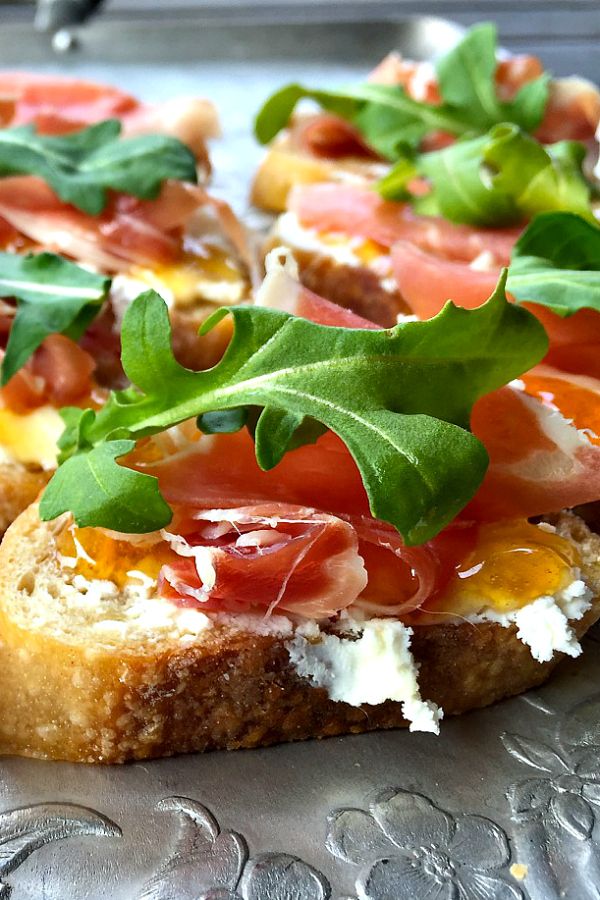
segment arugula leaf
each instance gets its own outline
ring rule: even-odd
[[[273,94],[258,112],[255,121],[255,134],[260,143],[267,144],[287,125],[298,102],[303,99],[312,99],[323,108],[353,123],[359,130],[369,145],[383,156],[393,161],[417,149],[424,135],[436,131],[444,131],[457,136],[482,133],[495,124],[506,121],[513,122],[527,130],[534,130],[542,119],[548,98],[549,78],[547,74],[523,86],[511,102],[502,102],[497,95],[495,80],[497,39],[495,25],[484,24],[472,28],[455,48],[437,62],[436,69],[442,102],[436,105],[415,100],[399,85],[382,85],[367,83],[343,89],[328,91],[318,90],[298,84],[289,84]]]
[[[479,226],[499,226],[517,223],[540,212],[552,210],[571,210],[586,218],[593,219],[590,203],[590,189],[582,172],[585,149],[580,143],[565,141],[545,147],[514,124],[495,125],[485,136],[458,142],[442,150],[424,154],[409,164],[402,159],[379,184],[378,189],[386,199],[406,199],[410,180],[418,174],[426,177],[431,185],[431,193],[413,200],[420,213],[443,216],[451,221]]]
[[[513,122],[528,131],[533,131],[541,122],[548,98],[550,76],[546,73],[523,86],[510,102],[501,101],[498,96],[495,83],[497,39],[496,27],[491,23],[484,23],[470,29],[463,40],[438,61],[436,68],[441,96],[448,105],[460,110],[463,117],[469,121],[474,132],[482,132],[494,125],[506,121]]]
[[[48,335],[55,333],[62,333],[75,340],[79,339],[104,304],[112,279],[88,271],[56,255],[49,253],[22,255],[0,252],[0,297],[14,297],[17,301],[17,309],[12,325],[6,350],[0,369],[2,387],[15,374]]]
[[[107,188],[145,199],[157,198],[163,181],[167,178],[192,182],[197,180],[195,159],[188,147],[176,138],[164,135],[146,135],[120,139],[121,125],[117,119],[110,119],[73,133],[61,136],[44,136],[37,134],[34,127],[29,125],[0,129],[0,177],[25,174],[38,176],[46,182],[62,200],[91,215],[100,215],[108,200]]]
[[[315,101],[324,109],[352,122],[363,135],[370,146],[384,157],[394,160],[402,150],[416,146],[428,131],[443,129],[459,134],[467,128],[467,123],[460,124],[454,116],[445,115],[443,109],[415,101],[399,86],[364,84],[344,89],[328,91],[317,90],[295,83],[284,86],[267,100],[257,115],[255,121],[255,134],[260,143],[267,144],[288,124],[295,107],[301,99],[310,99]]]
[[[574,214],[566,212],[553,212],[536,216],[518,240],[513,251],[507,286],[512,295],[520,302],[533,302],[547,307],[560,316],[569,316],[581,309],[588,308],[600,311],[600,227]]]
[[[502,118],[502,106],[497,94],[494,79],[496,67],[496,29],[488,22],[471,29],[462,41],[439,61],[436,68],[440,93],[446,102],[458,108],[462,106],[476,129],[480,122],[485,129]]]
[[[524,84],[519,90],[513,99],[504,105],[504,110],[510,114],[504,116],[504,120],[512,121],[526,131],[531,133],[535,131],[542,122],[545,110],[548,102],[551,80],[550,74],[545,72],[538,78]]]
[[[122,457],[133,450],[135,442],[131,440],[116,440],[101,443],[87,451],[73,456],[60,465],[47,487],[40,501],[40,515],[42,519],[53,518],[76,507],[79,511],[76,522],[82,527],[91,525],[109,528],[127,533],[142,533],[147,530],[147,521],[153,521],[155,528],[165,527],[171,520],[173,513],[158,491],[156,478],[116,464],[116,459]]]
[[[126,515],[120,511],[110,518],[110,498],[133,509],[136,487],[133,481],[126,485],[115,461],[125,443],[165,430],[172,425],[208,413],[258,406],[262,411],[256,427],[256,453],[261,466],[273,467],[304,428],[303,440],[314,440],[316,432],[311,419],[337,433],[346,444],[361,471],[373,514],[392,523],[410,544],[425,541],[447,524],[471,498],[482,479],[488,462],[484,448],[467,429],[471,407],[477,398],[522,373],[542,358],[548,345],[544,330],[532,315],[505,300],[504,275],[488,304],[476,310],[459,309],[450,303],[433,320],[400,324],[389,330],[360,330],[322,326],[270,308],[241,306],[215,312],[204,331],[228,314],[234,317],[234,334],[223,360],[209,371],[193,372],[178,365],[171,350],[168,314],[163,300],[152,290],[138,297],[125,313],[122,334],[124,371],[137,387],[112,394],[103,410],[76,421],[75,431],[62,442],[74,455],[58,471],[58,487],[47,488],[41,514],[47,520],[70,508],[77,521],[122,529]],[[151,531],[164,524],[164,509],[146,500],[138,504],[137,531]],[[94,454],[92,465],[84,461],[89,453]]]
[[[308,88],[296,83],[291,83],[279,89],[266,100],[255,119],[255,134],[258,140],[263,144],[269,143],[287,124],[296,105],[302,99],[311,99],[317,102],[325,109],[345,118],[352,118],[358,110],[359,106],[352,94],[342,91],[324,91]]]

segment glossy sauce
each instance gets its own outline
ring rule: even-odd
[[[241,302],[246,296],[249,289],[249,282],[242,265],[235,260],[227,251],[212,242],[194,242],[192,247],[183,250],[181,256],[176,262],[159,266],[154,269],[132,268],[130,275],[158,288],[164,286],[173,293],[175,306],[183,308],[194,306],[198,302],[206,301],[229,304]]]
[[[475,545],[466,555],[456,548],[456,573],[442,594],[425,602],[421,610],[408,618],[415,623],[430,624],[441,616],[466,616],[477,612],[485,605],[502,614],[517,609],[539,597],[556,593],[573,579],[573,570],[582,563],[577,552],[569,541],[553,533],[522,520],[481,525]],[[76,572],[88,579],[104,579],[113,581],[121,588],[129,583],[139,584],[138,572],[153,580],[157,580],[162,565],[178,558],[166,543],[154,534],[143,540],[137,537],[133,541],[123,540],[99,529],[68,526],[57,539],[58,551],[63,557],[76,558]],[[368,593],[372,596],[378,579],[374,571]]]
[[[425,604],[423,613],[446,614],[465,616],[476,613],[486,605],[501,614],[519,609],[541,596],[552,595],[567,585],[573,578],[573,570],[581,565],[579,554],[570,542],[554,533],[524,520],[515,520],[481,525],[475,547],[457,567],[456,574],[442,595]]]
[[[70,560],[75,559],[75,572],[90,580],[108,580],[113,582],[121,589],[128,584],[140,584],[140,578],[134,574],[140,572],[149,579],[156,580],[162,566],[175,556],[165,541],[153,534],[143,541],[136,535],[134,541],[121,540],[99,529],[91,528],[81,528],[71,525],[63,530],[57,539],[57,550],[60,555]]]

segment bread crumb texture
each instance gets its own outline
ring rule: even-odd
[[[197,610],[181,609],[146,595],[143,587],[120,592],[109,582],[81,582],[60,565],[54,539],[64,522],[40,523],[34,504],[10,527],[0,550],[0,667],[4,713],[0,719],[0,753],[86,762],[114,763],[211,749],[253,747],[280,742],[405,726],[401,703],[391,701],[356,707],[329,699],[327,691],[300,677],[291,665],[287,645],[295,630],[289,619],[276,616],[267,622],[260,616],[209,618]],[[485,622],[414,627],[411,648],[418,666],[421,695],[451,715],[486,705],[544,682],[561,656],[540,665],[516,635],[516,629]],[[600,541],[578,518],[564,514],[556,525],[577,544],[584,560],[583,575],[597,597],[600,592]],[[597,598],[588,613],[573,626],[580,637],[600,614]]]

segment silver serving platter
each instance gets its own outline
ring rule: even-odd
[[[397,731],[232,753],[215,753],[106,768],[8,758],[0,761],[0,897],[16,900],[341,900],[585,900],[600,899],[600,666],[597,633],[585,639],[585,656],[562,665],[552,682],[535,693],[443,723],[441,737]],[[35,35],[29,25],[13,21],[0,26],[0,60],[3,66],[23,66],[111,81],[153,101],[184,93],[207,94],[219,104],[225,138],[214,150],[218,190],[245,213],[249,177],[261,154],[249,135],[252,113],[270,90],[289,79],[332,85],[355,79],[393,47],[422,58],[446,49],[459,33],[455,25],[436,19],[322,26],[253,23],[247,15],[228,25],[196,17],[172,21],[94,21],[75,35],[76,46],[61,58],[53,54],[46,36]]]

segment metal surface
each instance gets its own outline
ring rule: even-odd
[[[254,26],[264,23],[301,22],[353,22],[357,24],[378,19],[394,20],[411,15],[436,15],[457,21],[464,25],[492,19],[497,23],[501,41],[516,51],[537,53],[543,56],[549,69],[560,75],[578,74],[594,80],[598,79],[598,42],[600,38],[600,6],[597,0],[501,0],[340,0],[336,3],[331,0],[104,0],[101,11],[102,20],[115,22],[128,21],[137,18],[150,18],[157,22],[194,16],[206,23],[238,21],[243,18]],[[8,0],[0,0],[0,21],[8,17],[33,20],[33,0]],[[40,0],[52,3],[78,3],[86,0]],[[64,47],[69,44],[63,33],[57,46]]]
[[[463,29],[442,19],[424,17],[392,23],[337,24],[328,30],[317,24],[248,24],[249,9],[239,8],[229,24],[207,24],[201,17],[166,21],[140,19],[116,22],[99,18],[73,33],[76,46],[64,55],[56,55],[46,35],[36,34],[30,23],[9,23],[0,29],[0,60],[3,67],[30,67],[42,72],[70,74],[116,84],[147,100],[157,101],[183,95],[209,96],[217,104],[223,125],[223,140],[213,147],[217,191],[227,197],[241,213],[245,210],[250,177],[263,153],[252,137],[252,116],[271,91],[286,81],[303,80],[315,84],[339,85],[360,79],[376,60],[395,47],[418,59],[427,59],[451,46]]]
[[[441,736],[392,732],[233,753],[218,753],[109,768],[9,759],[0,760],[0,897],[16,900],[305,900],[557,900],[599,900],[600,891],[600,712],[598,638],[591,637],[582,658],[564,665],[553,681],[537,693],[444,723]],[[3,65],[22,65],[113,81],[151,100],[183,93],[208,94],[220,105],[225,136],[214,152],[219,190],[244,211],[249,177],[260,155],[249,133],[252,113],[270,90],[289,78],[330,85],[355,79],[393,46],[418,57],[449,46],[457,30],[438,20],[423,19],[404,25],[339,26],[328,32],[309,26],[237,26],[231,31],[178,22],[158,32],[143,23],[119,29],[97,22],[80,34],[79,50],[58,61],[42,38],[19,26],[0,28],[0,55]]]
[[[84,22],[97,8],[103,0],[37,0],[34,24],[38,30],[52,33],[66,27],[70,27]]]
[[[598,642],[589,639],[582,659],[564,665],[553,681],[538,692],[443,723],[442,736],[391,732],[233,753],[217,753],[109,768],[9,759],[1,761],[0,880],[13,887],[13,900],[264,900],[321,900],[328,897],[370,900],[522,900],[597,900],[600,881],[600,711]],[[460,883],[463,894],[451,892]]]

